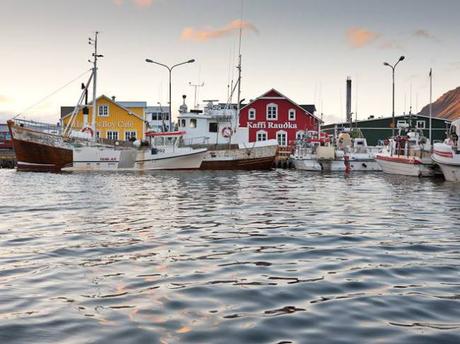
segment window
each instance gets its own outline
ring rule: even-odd
[[[107,139],[115,141],[118,140],[118,131],[107,131]]]
[[[137,135],[136,131],[126,131],[125,134],[125,141],[135,141],[137,137]]]
[[[100,131],[96,131],[96,138],[100,138],[101,136],[100,135]]]
[[[209,125],[209,132],[216,133],[218,132],[218,123],[214,122],[210,122]]]
[[[304,134],[304,132],[302,131],[298,131],[296,134],[296,140],[301,140],[303,138]]]
[[[252,108],[250,110],[249,108],[248,115],[248,120],[255,120],[256,118],[256,110]]]
[[[277,120],[278,116],[278,106],[275,104],[272,103],[267,105],[266,118],[268,120]]]
[[[288,115],[288,119],[291,121],[292,121],[296,120],[296,110],[294,109],[289,109]]]
[[[180,122],[180,126],[182,127],[186,127],[186,119],[181,119]]]
[[[279,146],[283,146],[283,147],[287,146],[287,132],[283,131],[278,131],[276,135],[276,136]]]
[[[407,124],[408,123],[404,120],[398,120],[397,123],[397,127],[401,127],[399,126],[405,127]]]
[[[151,120],[154,121],[158,120],[158,118],[157,113],[153,113],[151,114],[152,118]]]
[[[190,128],[196,128],[197,124],[197,120],[195,119],[190,119]]]
[[[256,133],[256,141],[266,141],[267,139],[267,132],[262,130]]]
[[[421,129],[425,129],[425,120],[417,120],[416,125],[417,128]]]
[[[100,105],[98,108],[98,116],[103,117],[108,117],[109,115],[109,107],[106,105]]]

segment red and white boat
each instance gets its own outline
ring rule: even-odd
[[[382,152],[375,155],[376,160],[382,169],[384,173],[421,177],[426,177],[433,176],[435,172],[433,161],[431,159],[431,145],[419,130],[410,131],[404,134],[401,127],[399,135],[389,139]]]
[[[446,180],[454,182],[460,182],[460,143],[459,139],[460,133],[460,119],[454,121],[451,126],[449,136],[444,143],[435,143],[432,156],[432,160],[437,164],[438,164]]]

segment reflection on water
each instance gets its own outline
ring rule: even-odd
[[[267,172],[201,172],[137,174],[32,174],[1,170],[0,175],[0,264],[0,343],[369,343],[460,343],[460,230],[460,186],[440,181],[389,176],[381,174],[324,175],[282,170]]]

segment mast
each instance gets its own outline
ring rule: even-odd
[[[430,77],[430,97],[429,114],[429,138],[430,146],[432,143],[432,68],[430,68],[429,79]]]
[[[103,57],[103,55],[98,55],[97,50],[98,37],[99,31],[95,31],[94,39],[90,38],[88,43],[91,45],[94,45],[94,53],[92,54],[93,58],[93,105],[91,121],[91,127],[93,134],[93,140],[95,141],[97,140],[96,129],[96,125],[97,103],[96,99],[97,95],[97,63],[98,57]]]
[[[243,18],[243,1],[245,0],[241,0],[241,15],[240,24],[239,35],[238,62],[238,67],[237,65],[238,73],[238,82],[237,103],[237,114],[236,118],[235,129],[239,126],[240,108],[241,94],[241,79],[242,69],[241,64],[242,60],[241,49],[242,40]]]

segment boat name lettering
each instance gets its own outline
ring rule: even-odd
[[[102,157],[101,156],[100,161],[115,161],[118,159],[115,157]]]

